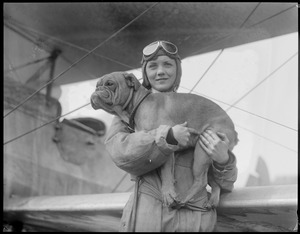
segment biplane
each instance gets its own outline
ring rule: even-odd
[[[222,194],[216,231],[296,231],[298,226],[297,173],[297,115],[298,21],[298,3],[238,2],[136,2],[8,3],[4,5],[4,93],[3,222],[3,231],[117,231],[124,206],[133,188],[129,175],[115,166],[104,146],[105,135],[111,119],[110,115],[98,112],[92,115],[89,98],[95,86],[88,91],[83,90],[84,82],[95,84],[97,77],[115,71],[132,71],[139,75],[140,60],[142,48],[150,42],[161,39],[168,40],[177,45],[184,67],[190,61],[199,72],[184,73],[179,91],[205,95],[225,109],[235,122],[239,134],[240,142],[234,152],[237,156],[239,176],[234,192]],[[63,92],[77,85],[77,90],[69,94],[67,102]],[[75,107],[68,110],[69,102]]]

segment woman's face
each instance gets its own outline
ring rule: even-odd
[[[155,59],[147,62],[146,68],[146,72],[149,82],[151,85],[152,89],[153,89],[160,92],[164,92],[173,91],[173,87],[176,77],[176,64],[175,60],[165,55],[160,55],[162,56],[159,56]]]

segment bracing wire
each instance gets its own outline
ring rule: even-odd
[[[194,90],[203,78],[215,63],[223,52],[224,50],[224,48],[223,48],[216,57],[210,65],[206,70],[202,76],[201,76],[193,87],[190,91],[190,93]],[[260,4],[261,3],[258,3],[255,8],[251,11],[247,18],[246,18],[239,28],[238,31],[242,29],[245,24],[250,18],[253,14]]]
[[[41,32],[39,32],[27,26],[22,25],[19,23],[16,22],[14,23],[18,25],[18,27],[20,27],[30,31],[42,36],[47,37],[47,38],[61,43],[77,49],[85,52],[89,52],[89,50],[74,44],[66,41],[64,41],[55,37],[51,36]],[[94,52],[94,53],[92,54],[97,56],[113,62],[121,65],[128,68],[133,69],[135,68],[126,64],[116,60],[100,54]]]
[[[297,153],[298,151],[295,150],[284,145],[280,143],[270,139],[255,132],[251,130],[241,126],[237,124],[234,124],[238,127],[252,133],[253,134],[258,136],[277,145],[278,145],[289,150]]]
[[[236,106],[233,106],[233,108],[249,114],[265,120],[273,123],[288,129],[298,132],[298,130],[283,124],[270,119],[257,114],[251,112],[244,109],[240,108]],[[212,97],[210,97],[204,94],[194,91],[193,92],[205,97],[212,100],[219,102],[228,106],[232,105],[225,102]],[[181,88],[189,90],[190,89],[180,86]]]
[[[50,121],[45,123],[44,124],[29,131],[14,138],[5,142],[4,145],[5,145],[18,139],[24,136],[41,128],[45,126],[58,120],[58,119],[70,114],[88,105],[90,105],[90,103],[87,103],[63,115],[61,115]]]
[[[97,78],[90,73],[85,70],[80,69],[79,67],[75,67],[77,70],[83,73],[89,77],[91,78],[89,79],[94,79]],[[67,63],[72,64],[72,61],[71,61],[63,55],[62,55],[59,57],[67,62]]]
[[[127,171],[122,177],[119,182],[118,182],[114,188],[115,189],[112,189],[111,193],[114,193],[116,190],[120,185],[128,174]]]
[[[251,25],[251,26],[248,27],[253,27],[266,21],[285,12],[291,9],[295,8],[296,5],[292,5],[292,6],[275,14],[271,16],[256,23]]]
[[[34,43],[35,45],[36,43],[36,39],[32,34],[28,33],[28,30],[23,29],[25,28],[19,28],[21,27],[11,24],[9,24],[7,20],[5,22],[4,20],[4,25],[11,30],[20,35],[24,38],[30,42]],[[45,46],[45,44],[44,43],[44,47],[43,49],[48,52],[51,52],[52,48],[48,47],[50,46]],[[18,30],[16,29],[17,27],[18,29]]]
[[[22,108],[20,111],[29,116],[37,120],[39,120],[45,123],[46,123],[46,120],[38,116],[25,111],[26,110],[22,110]],[[11,107],[12,108],[16,107],[15,106],[7,102],[5,102],[5,105],[7,105]]]
[[[132,20],[116,32],[114,33],[105,40],[102,42],[97,46],[75,62],[65,70],[59,74],[59,75],[52,79],[44,85],[38,89],[32,94],[5,115],[4,118],[17,109],[31,98],[37,93],[41,90],[60,77],[84,59],[101,46],[108,41],[114,37],[119,33],[130,25],[147,12],[159,3],[155,3],[148,8],[139,15]]]
[[[220,56],[224,50],[225,49],[222,49],[210,65],[206,70],[202,76],[200,77],[196,83],[192,88],[189,93],[193,92],[193,91],[199,83],[207,73],[217,60]]]
[[[252,88],[236,101],[226,109],[226,112],[238,103],[248,95],[254,90],[258,87],[269,78],[275,73],[279,70],[293,58],[299,53],[297,51],[296,53],[286,60],[286,61],[273,71],[266,77],[262,80],[256,85]]]
[[[35,64],[48,59],[50,58],[50,56],[46,56],[48,57],[43,58],[33,61],[17,66],[11,68],[3,72],[6,74],[10,72],[15,71],[22,68],[30,65]]]
[[[16,33],[17,33],[26,39],[31,42],[34,40],[31,38],[23,32],[19,31],[18,31],[13,27],[5,22],[4,21],[4,25],[11,30]]]
[[[213,46],[230,38],[234,36],[238,33],[239,33],[239,30],[236,31],[232,33],[230,33],[223,37],[206,46],[195,52],[190,55],[192,56],[198,54],[212,46]],[[295,8],[295,6],[292,6],[273,15],[256,23],[246,27],[243,27],[248,29],[258,25],[266,21],[287,11],[293,9],[291,8]],[[258,6],[260,4],[259,2]],[[257,7],[254,9],[255,10]],[[243,23],[242,25],[244,25]]]
[[[246,23],[254,13],[261,3],[262,2],[259,2],[250,13],[246,19],[244,21],[240,27],[240,28],[244,27],[244,26]]]

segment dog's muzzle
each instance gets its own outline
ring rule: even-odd
[[[91,105],[95,110],[100,109],[102,109],[112,114],[114,113],[112,109],[113,102],[112,101],[113,96],[112,95],[108,90],[102,89],[97,91],[96,91],[92,94],[90,99]]]

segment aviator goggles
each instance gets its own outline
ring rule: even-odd
[[[146,46],[143,50],[143,60],[149,60],[149,57],[153,55],[157,52],[159,48],[161,48],[167,53],[171,55],[176,55],[178,51],[177,47],[173,43],[166,41],[156,41]]]

